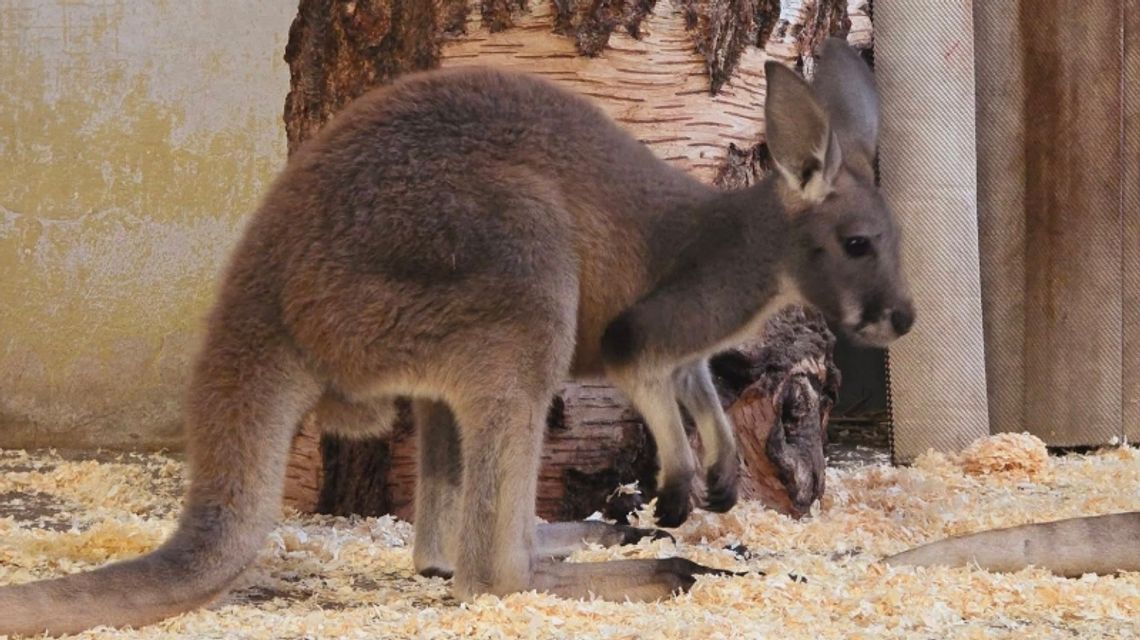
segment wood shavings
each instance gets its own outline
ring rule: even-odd
[[[1045,443],[1037,437],[1027,433],[1003,433],[997,435],[978,439],[965,449],[960,456],[962,469],[971,474],[1004,473],[1016,472],[1031,475],[1041,473],[1048,466],[1048,455]]]
[[[977,456],[926,454],[911,467],[868,466],[828,471],[828,492],[815,515],[797,521],[747,501],[725,515],[698,511],[675,532],[677,543],[657,539],[626,547],[585,549],[571,556],[572,562],[679,556],[747,574],[741,577],[701,576],[692,592],[669,601],[647,604],[567,601],[536,592],[478,599],[462,605],[451,598],[448,581],[415,576],[411,558],[412,526],[393,518],[342,518],[288,513],[266,543],[258,560],[225,598],[206,610],[192,612],[137,631],[90,631],[83,638],[569,638],[895,638],[1136,638],[1140,616],[1140,573],[1068,580],[1035,569],[1004,576],[970,569],[889,567],[878,561],[885,555],[951,535],[1028,522],[1119,511],[1140,510],[1140,450],[1126,448],[1037,460],[1031,464],[978,472],[970,460],[1009,458],[1026,443],[995,435],[996,441],[976,443]],[[47,496],[67,514],[63,528],[59,518],[0,513],[0,583],[17,582],[88,568],[110,559],[129,557],[156,545],[173,529],[179,502],[180,464],[160,455],[90,463],[53,456],[0,450],[0,503],[20,494]],[[96,489],[118,487],[110,500],[102,499]],[[648,506],[636,518],[649,517]]]

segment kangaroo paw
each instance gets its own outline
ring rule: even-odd
[[[677,527],[686,521],[692,509],[691,498],[691,486],[689,482],[670,482],[665,484],[657,496],[655,511],[657,525],[668,528]]]
[[[417,571],[420,576],[431,578],[436,577],[445,579],[449,579],[453,577],[453,571],[449,569],[443,569],[432,567],[427,567]]]
[[[709,511],[721,513],[728,512],[738,501],[738,482],[739,478],[737,464],[731,465],[714,465],[707,470],[707,484],[706,507]]]

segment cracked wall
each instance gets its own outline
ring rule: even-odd
[[[281,59],[295,3],[232,3],[222,0],[179,3],[166,0],[0,0],[0,447],[178,447],[180,440],[180,408],[189,367],[221,267],[245,219],[286,156],[281,111],[288,84],[288,69]]]

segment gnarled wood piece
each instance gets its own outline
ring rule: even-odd
[[[841,375],[833,360],[835,339],[819,312],[794,305],[769,320],[758,343],[718,356],[712,364],[727,412],[735,427],[742,464],[740,495],[744,499],[756,499],[781,512],[798,517],[806,513],[814,501],[822,497],[824,491],[826,427],[836,401]]]

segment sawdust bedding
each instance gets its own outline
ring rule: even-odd
[[[915,569],[886,567],[879,558],[930,540],[983,529],[1074,516],[1140,509],[1140,451],[1128,447],[1050,458],[1035,437],[1006,435],[984,439],[956,456],[927,453],[906,469],[880,465],[828,471],[826,497],[810,517],[796,522],[748,502],[723,515],[698,512],[677,532],[678,544],[663,540],[615,549],[587,548],[571,558],[575,561],[681,555],[713,566],[758,572],[744,577],[702,577],[689,595],[653,604],[567,601],[534,592],[461,604],[450,598],[446,581],[415,576],[411,558],[412,526],[388,517],[351,519],[287,514],[252,567],[229,596],[207,610],[190,613],[137,631],[91,631],[81,637],[166,638],[781,638],[1128,638],[1140,636],[1140,573],[1064,580],[1033,569],[1006,576],[964,568]],[[98,461],[65,459],[55,453],[0,452],[0,583],[18,582],[85,569],[152,549],[173,530],[182,483],[183,465],[169,457],[132,455]]]

